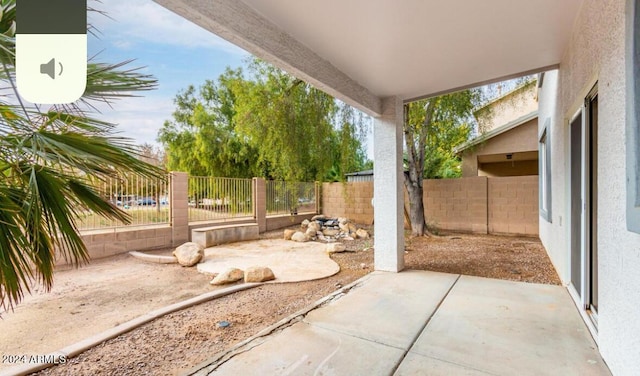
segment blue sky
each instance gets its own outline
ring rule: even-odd
[[[88,44],[89,56],[98,55],[97,61],[112,63],[135,59],[131,67],[145,67],[143,72],[153,74],[159,80],[159,87],[155,91],[144,93],[144,97],[122,99],[116,102],[112,109],[105,107],[101,108],[102,119],[118,124],[122,136],[132,138],[138,143],[154,143],[158,132],[164,121],[170,119],[174,108],[173,99],[178,91],[192,84],[199,85],[207,79],[216,79],[227,66],[236,67],[241,66],[248,53],[169,11],[150,0],[107,0],[90,5],[107,13],[110,18],[91,12],[88,17],[91,24],[101,32],[97,38],[90,35]]]

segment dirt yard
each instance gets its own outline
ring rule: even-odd
[[[331,277],[315,281],[264,285],[170,314],[104,343],[61,365],[42,371],[37,375],[122,375],[169,375],[183,372],[264,328],[297,311],[373,270],[373,250],[365,250],[374,243],[371,239],[346,243],[349,252],[331,255],[341,268],[339,273]],[[207,283],[210,277],[199,274],[194,270],[168,265],[147,264],[125,255],[96,261],[84,269],[58,272],[53,293],[47,294],[38,293],[21,304],[14,313],[5,313],[0,324],[0,354],[29,355],[57,349],[113,326],[159,307],[188,298],[214,288]],[[451,234],[407,240],[406,268],[465,274],[529,282],[558,284],[559,280],[540,243],[537,239]],[[46,318],[61,316],[66,322],[63,328],[52,326]],[[219,328],[217,323],[224,320],[232,324],[226,328]],[[281,236],[281,230],[264,236],[273,238]],[[85,282],[94,280],[89,291]],[[9,365],[0,363],[0,371]]]

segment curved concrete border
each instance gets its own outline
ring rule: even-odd
[[[256,334],[236,344],[230,348],[219,353],[190,369],[185,375],[201,376],[208,375],[220,365],[237,354],[241,353],[261,344],[267,336],[294,324],[301,320],[310,312],[318,308],[335,300],[339,299],[353,289],[358,287],[369,279],[377,272],[369,273],[345,286],[322,298],[310,305],[288,316],[260,331]]]
[[[152,255],[137,251],[132,251],[128,253],[134,257],[141,260],[153,263],[164,264],[171,264],[178,263],[176,256],[172,256]]]
[[[62,357],[69,359],[106,341],[137,328],[149,322],[168,314],[221,297],[237,292],[262,285],[262,283],[246,283],[202,294],[193,298],[183,301],[155,310],[107,330],[81,341],[49,354],[46,354],[46,358],[60,359]],[[47,368],[55,365],[54,360],[47,359],[48,363],[25,364],[0,371],[0,376],[8,376],[13,375],[20,376],[30,374]]]

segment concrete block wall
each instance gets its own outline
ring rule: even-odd
[[[172,231],[172,245],[177,246],[186,242],[189,241],[190,235],[189,227],[188,198],[188,183],[189,177],[187,173],[181,172],[172,172],[170,176],[170,206],[171,210],[170,215],[170,220]]]
[[[253,178],[253,196],[254,216],[258,224],[260,233],[267,231],[267,225],[266,216],[267,212],[266,205],[266,183],[265,179],[259,178]]]
[[[81,236],[86,246],[91,259],[102,258],[132,251],[139,251],[171,247],[175,247],[191,240],[191,230],[204,227],[221,226],[233,224],[257,224],[260,233],[301,223],[305,219],[310,219],[315,213],[309,214],[272,216],[266,217],[266,183],[264,179],[254,177],[253,184],[253,191],[254,213],[253,217],[247,217],[189,224],[188,187],[189,177],[187,173],[173,171],[170,175],[170,223],[165,225],[154,225],[139,227],[126,227],[82,232]],[[56,263],[63,266],[67,262],[59,256]],[[370,210],[371,218],[374,211]],[[369,190],[372,196],[372,186]]]
[[[525,176],[521,177],[506,177],[498,179],[494,178],[488,179],[488,232],[498,234],[505,234],[538,235],[539,225],[539,218],[538,191],[539,189],[537,176]]]
[[[94,231],[82,234],[81,237],[87,248],[90,259],[95,259],[107,257],[135,250],[149,250],[154,249],[167,248],[172,246],[172,228],[168,225],[161,226],[152,226],[128,229],[126,228]],[[57,257],[56,265],[64,265],[68,263],[61,257]]]
[[[441,229],[477,233],[487,233],[487,177],[475,177],[471,178],[425,180],[423,184],[424,192],[425,215],[428,225]]]
[[[323,214],[333,217],[346,217],[358,223],[369,224],[373,224],[373,206],[370,204],[373,197],[373,182],[352,182],[348,183],[322,183],[322,210]]]
[[[424,193],[425,215],[429,225],[442,230],[515,235],[538,236],[538,176],[502,177],[488,177],[480,176],[467,178],[428,180],[424,180]],[[371,224],[373,220],[373,208],[370,203],[373,196],[373,182],[352,182],[350,183],[324,183],[322,189],[323,214],[336,217],[343,216],[360,223]],[[405,206],[408,211],[407,196],[405,191]]]

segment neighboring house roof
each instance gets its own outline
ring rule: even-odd
[[[364,176],[373,175],[373,169],[369,169],[371,170],[365,170],[356,172],[348,173],[347,172],[346,176]]]
[[[454,148],[454,153],[458,154],[464,151],[469,148],[477,145],[506,132],[515,128],[521,125],[538,117],[538,112],[537,110],[507,123],[503,125],[485,133]]]

